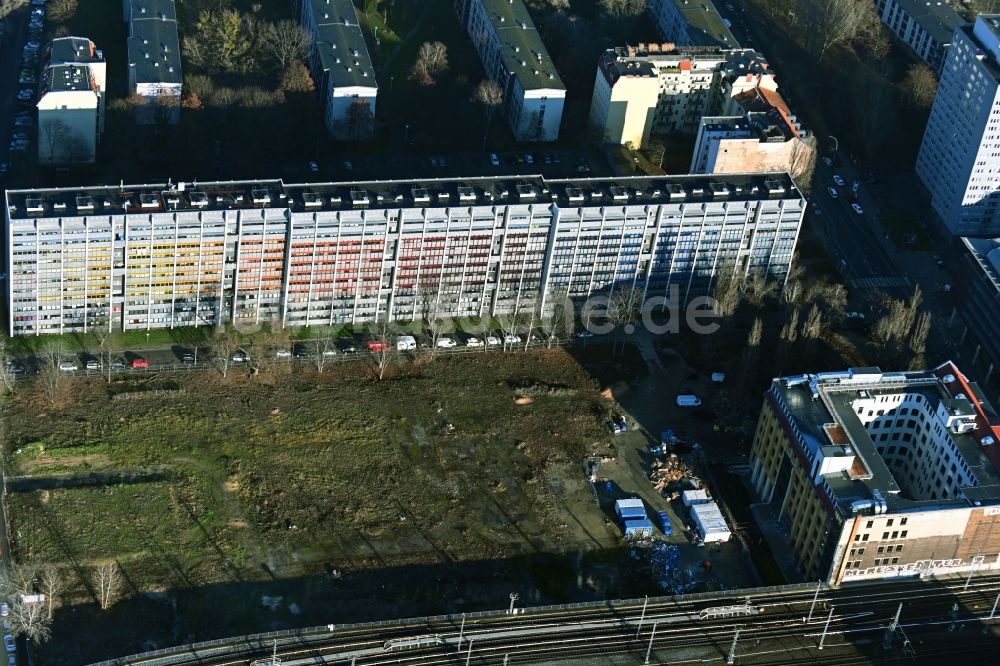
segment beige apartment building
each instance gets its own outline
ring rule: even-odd
[[[703,116],[732,115],[740,108],[733,98],[746,91],[756,89],[778,90],[774,73],[762,55],[752,50],[722,48],[713,46],[681,47],[671,43],[609,49],[599,60],[590,114],[590,124],[605,142],[639,147],[646,144],[652,134],[679,133],[696,134]]]
[[[1000,419],[977,385],[967,380],[951,361],[929,371],[883,372],[876,367],[776,378],[767,392],[752,449],[752,485],[761,503],[753,509],[776,520],[788,536],[786,544],[804,580],[823,580],[836,585],[844,582],[1000,569]]]

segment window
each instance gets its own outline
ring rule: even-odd
[[[891,539],[897,539],[898,537],[898,531],[894,531],[893,530]]]
[[[877,549],[877,553],[881,555],[884,551],[884,547],[883,546],[879,546]]]
[[[895,546],[895,552],[901,552],[903,547],[903,545],[901,544],[899,544]]]
[[[886,524],[887,528],[893,526],[894,519],[891,518],[887,520]],[[895,447],[890,447],[890,453],[894,451]]]
[[[906,530],[904,530],[900,532],[900,538],[906,538],[908,533],[908,531]]]
[[[867,522],[866,528],[869,529],[870,529],[873,527],[874,523],[874,521],[870,520]]]
[[[908,518],[904,517],[900,519],[900,525],[906,525],[908,520]]]
[[[893,557],[891,561],[891,564],[896,565],[894,564],[898,564],[899,560],[899,558],[897,557]]]
[[[882,536],[882,540],[888,540],[889,538],[889,532],[884,532]]]

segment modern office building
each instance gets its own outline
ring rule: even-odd
[[[874,367],[775,379],[766,394],[752,449],[752,484],[759,499],[787,534],[787,544],[805,581],[825,580],[831,584],[861,580],[1000,569],[1000,421],[977,385],[968,381],[950,361],[928,372],[884,372]]]
[[[1000,65],[1000,15],[980,15],[974,25],[959,26],[948,50],[939,85],[916,162],[916,171],[931,194],[931,205],[951,233],[958,236],[1000,237],[1000,218],[997,208],[1000,197]]]
[[[813,170],[816,157],[816,139],[805,130],[776,91],[764,89],[752,89],[739,94],[734,98],[739,104],[744,113],[734,116],[702,117],[689,172],[712,174],[786,171],[797,179]]]
[[[876,12],[881,20],[898,39],[907,46],[922,60],[939,73],[944,62],[944,55],[951,42],[955,30],[964,23],[963,19],[948,3],[941,0],[876,0]]]
[[[1000,372],[1000,277],[1000,238],[976,238],[962,237],[965,252],[958,268],[954,292],[962,316],[977,344],[981,346],[982,358]]]
[[[128,25],[127,55],[130,94],[147,99],[147,103],[136,109],[136,121],[142,124],[152,124],[162,122],[173,124],[179,123],[182,86],[181,61],[176,11],[174,0],[124,0],[124,17]]]
[[[787,173],[746,175],[602,179],[484,178],[285,185],[280,181],[156,184],[8,191],[5,197],[10,330],[19,335],[85,331],[100,327],[140,330],[234,322],[245,324],[272,322],[293,326],[417,319],[429,298],[444,316],[476,316],[540,310],[556,299],[612,295],[619,289],[640,290],[652,307],[680,306],[708,292],[722,269],[742,277],[757,272],[783,282],[792,258],[805,207],[805,200]]]
[[[658,26],[663,40],[682,46],[708,46],[732,49],[739,48],[739,45],[711,0],[647,0],[647,5]]]
[[[378,88],[374,69],[352,0],[301,0],[301,26],[313,37],[309,55],[310,68],[323,101],[325,127],[332,135],[339,139],[354,140],[369,138],[373,132]]]
[[[558,139],[566,91],[561,79],[522,0],[455,0],[455,6],[461,23],[468,33],[480,57],[488,77],[499,85],[504,92],[503,110],[516,141],[553,141]]]
[[[748,90],[759,89],[778,90],[774,73],[763,56],[752,50],[732,50],[713,47],[678,47],[673,44],[641,44],[635,47],[609,49],[601,56],[598,65],[590,113],[590,122],[595,131],[603,134],[603,142],[644,146],[652,134],[679,133],[696,134],[703,116],[734,115],[740,111],[740,105],[731,98]]]

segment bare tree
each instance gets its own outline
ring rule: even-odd
[[[13,370],[14,359],[8,347],[8,338],[2,333],[0,333],[0,389],[5,393],[13,393],[16,387],[14,371]]]
[[[627,286],[616,288],[612,294],[612,306],[610,310],[615,324],[623,327],[625,333],[630,335],[635,329],[634,322],[639,318],[643,292],[637,284],[631,284]],[[619,347],[620,353],[624,354],[626,344],[623,339]]]
[[[803,0],[802,5],[807,18],[809,29],[807,33],[811,48],[819,60],[823,59],[830,48],[837,44],[854,39],[865,27],[870,18],[870,13],[874,12],[874,5],[868,0]]]
[[[68,354],[68,348],[66,342],[61,338],[52,338],[40,350],[38,354],[41,360],[41,366],[39,370],[39,377],[42,383],[43,391],[50,403],[54,404],[58,395],[58,390],[61,379],[61,371],[59,367]]]
[[[938,82],[934,71],[924,63],[917,63],[910,66],[907,70],[902,84],[906,99],[916,107],[925,108],[932,104],[936,95]]]
[[[323,372],[327,364],[336,354],[336,349],[335,342],[332,338],[326,337],[314,339],[309,341],[308,346],[315,367],[318,372]]]
[[[369,351],[374,362],[378,379],[382,380],[393,358],[394,351],[391,341],[395,339],[397,331],[396,323],[389,321],[379,321],[371,325],[371,331],[377,343],[369,346]]]
[[[609,16],[613,18],[626,18],[638,16],[645,11],[646,4],[646,0],[599,0],[598,3],[602,11]]]
[[[291,63],[302,59],[311,42],[310,36],[295,22],[287,20],[274,23],[266,23],[261,26],[259,40],[263,47],[275,61],[280,69],[284,70]]]
[[[234,330],[221,324],[221,326],[217,327],[211,345],[214,360],[223,377],[226,378],[231,365],[233,356],[239,347],[239,340],[238,336]]]
[[[539,324],[546,339],[546,344],[550,349],[552,344],[560,335],[571,336],[573,329],[573,307],[567,296],[565,290],[550,291],[546,299],[546,304],[539,317]]]
[[[492,318],[489,314],[482,314],[474,325],[473,330],[480,338],[481,342],[483,343],[482,350],[487,351],[488,347],[486,343],[487,339],[494,332],[494,322]]]
[[[744,287],[743,292],[746,299],[753,307],[758,308],[762,307],[777,291],[777,286],[775,282],[767,279],[761,271],[753,271],[744,282]]]
[[[443,43],[438,41],[421,43],[417,56],[410,73],[410,78],[420,84],[425,86],[434,85],[439,77],[447,71],[449,66],[448,61],[447,46]]]
[[[63,574],[59,567],[53,564],[47,564],[42,567],[39,582],[41,592],[46,596],[46,604],[47,616],[50,620],[53,616],[54,604],[56,599],[62,592],[64,584]]]
[[[45,613],[46,603],[39,601],[24,601],[23,596],[19,595],[10,599],[8,605],[11,630],[15,635],[22,635],[28,640],[35,643],[41,643],[51,639],[51,616]]]
[[[811,183],[817,157],[816,142],[815,137],[809,136],[805,138],[799,137],[793,140],[789,170],[794,179],[807,191],[811,188]]]
[[[97,352],[98,360],[101,365],[102,374],[110,385],[112,381],[112,368],[114,361],[114,355],[118,346],[118,336],[109,329],[100,329],[94,332],[99,344]]]
[[[731,262],[719,266],[716,272],[716,279],[712,295],[714,300],[714,308],[716,316],[725,317],[730,317],[735,313],[741,299],[741,281],[735,270],[735,266]]]
[[[94,569],[93,585],[97,591],[100,608],[105,610],[115,603],[121,592],[123,582],[118,562],[112,561],[97,565]]]
[[[484,79],[478,84],[473,93],[472,98],[474,102],[483,105],[485,112],[485,127],[483,137],[483,149],[485,149],[489,133],[491,126],[491,122],[495,112],[503,102],[503,89],[493,81],[488,79]]]
[[[50,0],[47,4],[47,17],[51,23],[61,23],[66,21],[73,17],[76,13],[78,8],[78,0]]]
[[[822,314],[817,304],[813,303],[808,312],[806,320],[803,324],[801,334],[804,339],[810,340],[814,340],[819,338],[822,332]]]
[[[759,356],[763,330],[763,323],[760,317],[756,317],[753,322],[747,338],[746,345],[743,351],[742,366],[740,374],[738,389],[738,394],[742,396],[747,386],[752,380],[756,373],[756,368]]]

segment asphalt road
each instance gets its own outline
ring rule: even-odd
[[[895,298],[907,298],[911,292],[910,280],[902,275],[883,245],[884,232],[876,219],[882,212],[880,205],[869,192],[866,184],[862,182],[857,199],[851,195],[852,183],[861,179],[861,174],[841,155],[830,168],[821,160],[817,162],[813,182],[812,208],[815,219],[820,220],[823,232],[830,240],[843,262],[842,271],[847,279],[848,286],[856,290],[881,290]],[[862,206],[864,213],[858,214],[851,206],[856,202]],[[845,186],[837,185],[834,179],[835,174],[844,180]],[[834,199],[829,192],[831,186],[839,194]]]
[[[13,121],[18,109],[16,95],[19,89],[18,80],[22,49],[25,39],[30,7],[27,3],[12,12],[4,22],[5,31],[0,49],[0,91],[4,92],[0,96],[0,163],[10,162],[9,144],[13,126]],[[0,184],[4,178],[0,176]]]
[[[384,626],[351,626],[305,631],[296,636],[278,638],[276,651],[283,664],[349,663],[358,666],[382,664],[440,665],[450,664],[605,663],[673,663],[726,661],[731,654],[739,664],[836,663],[923,663],[944,653],[966,664],[988,663],[1000,648],[1000,618],[989,617],[1000,592],[1000,577],[956,578],[853,585],[831,590],[810,588],[735,591],[725,596],[696,595],[685,597],[610,602],[565,608],[526,608],[513,615],[501,613],[401,621]],[[169,661],[126,658],[107,663],[198,664],[205,666],[232,666],[272,655],[273,642],[265,638],[233,641],[227,645],[179,648]]]

